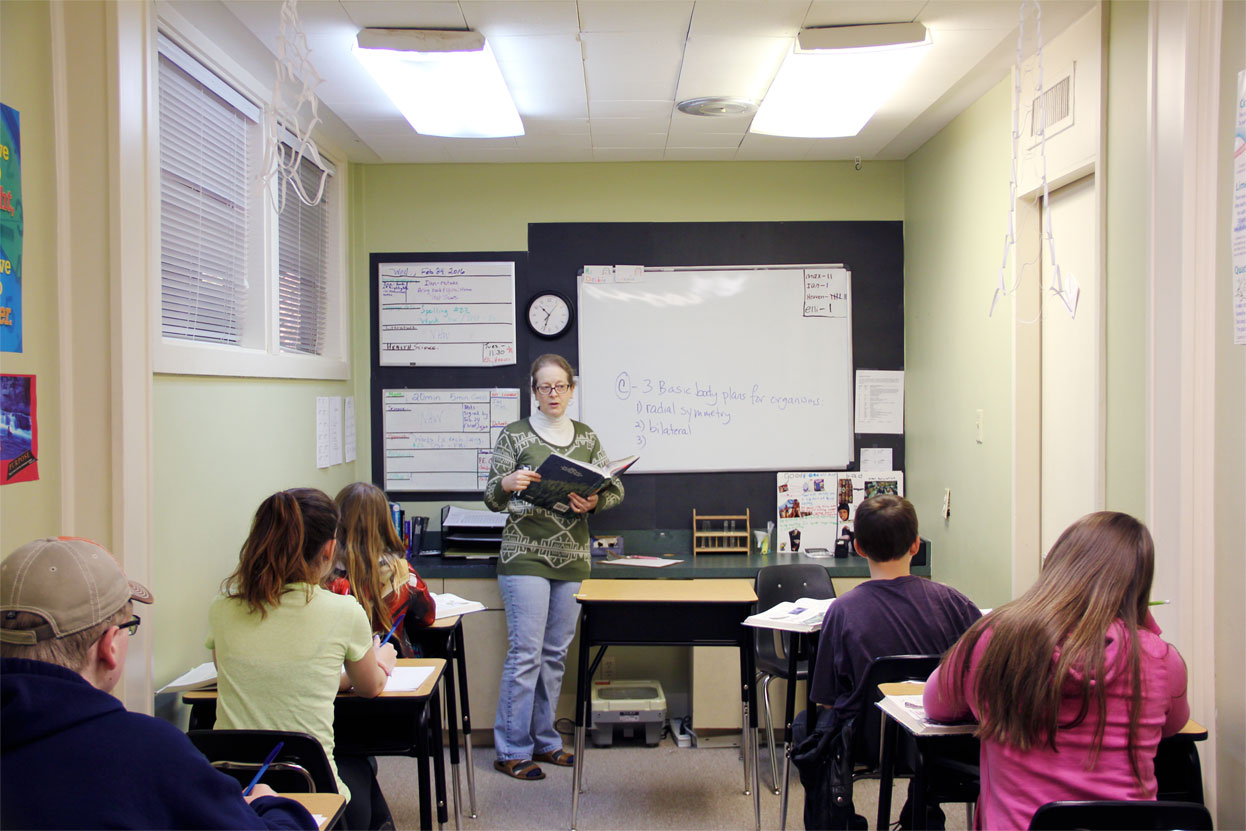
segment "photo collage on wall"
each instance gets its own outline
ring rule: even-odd
[[[781,472],[777,474],[777,513],[778,517],[776,551],[803,553],[809,556],[849,556],[853,538],[853,524],[858,506],[868,497],[884,494],[903,495],[903,471],[842,472]]]

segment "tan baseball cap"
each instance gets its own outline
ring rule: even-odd
[[[14,551],[0,563],[0,615],[16,612],[30,612],[43,617],[48,623],[31,629],[0,629],[0,641],[19,644],[31,644],[54,637],[59,638],[82,631],[106,620],[131,600],[149,604],[154,600],[151,592],[139,583],[128,580],[112,554],[95,541],[74,537],[53,537],[30,542]]]

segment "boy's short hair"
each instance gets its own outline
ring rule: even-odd
[[[893,495],[880,495],[865,500],[857,509],[855,520],[855,540],[861,551],[868,559],[878,562],[892,561],[904,556],[918,537],[918,519],[913,505],[906,499]]]
[[[129,602],[107,619],[88,628],[60,638],[49,638],[31,643],[18,643],[0,642],[0,657],[33,660],[54,664],[75,672],[81,672],[87,665],[90,650],[95,644],[112,626],[121,624],[129,620],[133,613],[133,604]],[[32,612],[11,612],[0,616],[0,629],[11,632],[31,631],[47,625],[47,619]]]

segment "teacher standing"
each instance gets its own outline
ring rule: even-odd
[[[524,781],[545,778],[536,761],[567,767],[574,765],[574,755],[565,751],[553,722],[568,651],[579,615],[575,595],[590,571],[588,514],[620,505],[624,491],[616,478],[597,494],[585,497],[571,493],[569,514],[537,507],[516,495],[541,477],[534,471],[553,452],[605,468],[610,461],[592,429],[567,417],[567,407],[575,391],[573,367],[560,355],[546,354],[534,360],[529,379],[539,407],[529,418],[511,423],[499,434],[483,499],[491,511],[508,511],[497,568],[500,592],[505,607],[509,646],[502,673],[494,735],[497,770]]]

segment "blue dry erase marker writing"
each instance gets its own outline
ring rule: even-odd
[[[244,797],[250,795],[255,786],[260,780],[280,751],[284,747],[284,742],[278,742],[277,744],[265,759],[260,768],[243,792]]]

